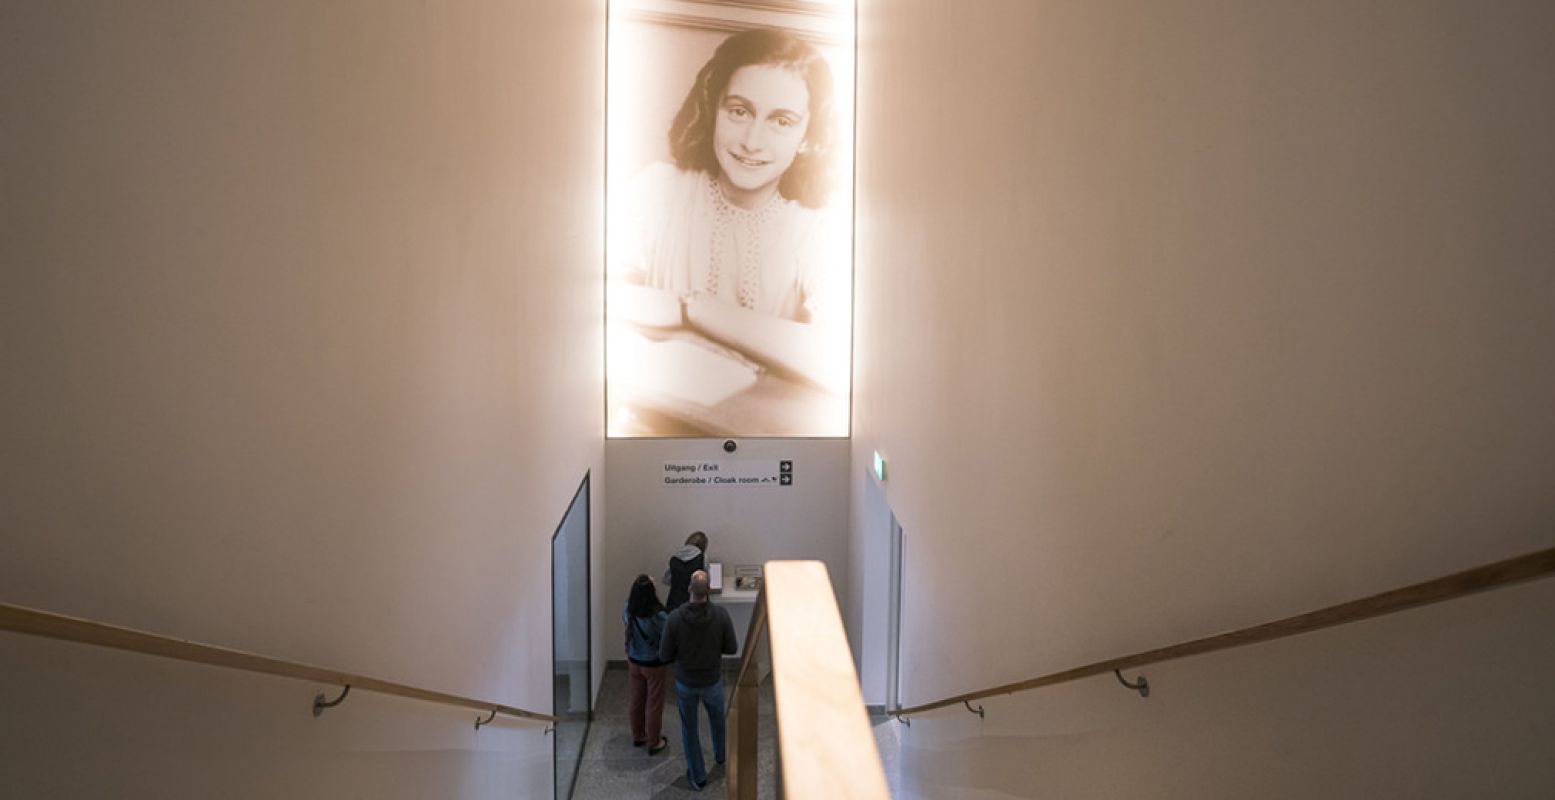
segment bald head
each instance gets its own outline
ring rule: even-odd
[[[698,570],[692,573],[689,583],[689,592],[692,602],[705,602],[709,596],[710,579],[708,573],[702,570]]]

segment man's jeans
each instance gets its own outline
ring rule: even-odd
[[[688,687],[677,680],[675,684],[682,735],[682,741],[688,772],[688,778],[695,788],[705,784],[707,777],[698,728],[698,705],[705,706],[708,712],[713,749],[716,763],[724,763],[726,756],[725,727],[725,702],[722,679],[707,687]]]

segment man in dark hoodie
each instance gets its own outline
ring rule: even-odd
[[[698,570],[689,577],[689,602],[670,614],[660,643],[659,661],[676,663],[676,692],[688,778],[692,789],[699,790],[708,782],[698,728],[698,705],[705,706],[709,717],[710,731],[716,764],[722,765],[726,758],[725,723],[725,702],[722,678],[722,657],[737,654],[738,646],[732,621],[727,611],[712,604],[709,595],[709,577],[705,571]]]
[[[705,553],[708,546],[708,538],[703,531],[695,531],[686,540],[686,544],[671,557],[662,582],[668,589],[668,595],[665,602],[665,609],[670,612],[686,603],[689,597],[688,588],[690,577],[696,571],[706,569]]]

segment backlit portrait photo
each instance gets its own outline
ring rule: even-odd
[[[607,423],[610,436],[847,436],[851,333],[852,123],[852,5],[804,0],[712,3],[634,0],[611,4],[607,282]]]

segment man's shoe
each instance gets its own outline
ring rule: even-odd
[[[669,743],[668,742],[667,737],[661,737],[658,742],[648,749],[648,755],[655,755],[666,749]]]

